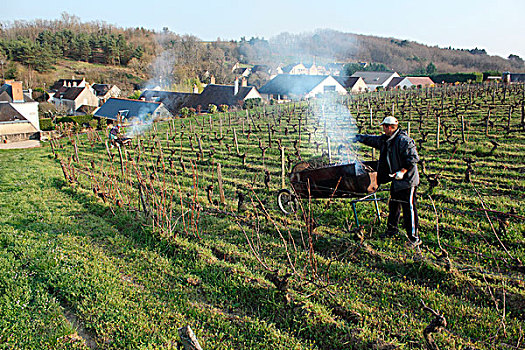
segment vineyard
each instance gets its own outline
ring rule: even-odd
[[[30,173],[41,178],[44,206],[33,204],[27,220],[11,202],[24,201],[13,183],[20,183],[21,172],[1,173],[4,185],[0,186],[2,267],[0,285],[29,301],[21,312],[13,299],[0,302],[3,317],[0,347],[43,348],[175,348],[182,343],[177,329],[190,325],[203,349],[369,349],[519,349],[524,347],[525,293],[525,208],[525,90],[523,85],[499,86],[462,85],[431,89],[384,92],[277,105],[235,112],[204,115],[125,127],[129,142],[111,144],[104,133],[90,129],[77,135],[66,127],[42,149],[26,155],[43,170],[32,169]],[[295,196],[288,175],[299,166],[310,167],[378,160],[378,151],[351,142],[354,133],[378,134],[381,119],[394,114],[416,143],[420,157],[421,184],[417,190],[422,244],[417,250],[406,245],[407,237],[379,238],[386,226],[388,187],[384,185],[373,195],[376,201],[359,201],[359,197],[321,198]],[[22,168],[18,153],[0,153],[2,163]],[[278,204],[277,193],[285,188],[290,197],[284,214]],[[35,324],[34,330],[11,325],[29,320]]]

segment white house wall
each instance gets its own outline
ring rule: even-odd
[[[255,89],[251,89],[251,90],[246,96],[244,99],[245,100],[249,99],[258,98],[262,99],[262,97],[260,93]]]
[[[369,88],[364,81],[363,81],[361,77],[360,80],[359,78],[351,89],[351,92],[354,93],[366,92]]]
[[[325,93],[324,88],[326,86],[335,86],[336,92],[342,95],[346,94],[348,93],[346,89],[338,82],[332,77],[330,76],[325,79],[318,85],[305,96],[306,98],[310,98],[314,97],[319,94],[323,94]]]
[[[75,101],[75,110],[79,108],[80,106],[84,105],[96,107],[98,106],[98,99],[95,94],[94,94],[88,89],[84,89],[80,94]]]
[[[22,115],[38,130],[40,130],[39,124],[38,107],[38,102],[25,102],[21,103],[10,103],[11,106],[15,109]]]
[[[403,80],[398,83],[396,87],[400,89],[404,89],[409,88],[415,85],[413,84],[412,84],[408,78],[404,78]]]

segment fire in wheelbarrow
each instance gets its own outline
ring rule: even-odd
[[[360,162],[338,165],[332,165],[314,168],[307,162],[302,162],[294,166],[289,176],[291,185],[294,190],[283,189],[278,192],[278,203],[279,207],[286,215],[296,211],[298,199],[305,198],[319,199],[322,198],[357,198],[352,203],[357,224],[358,224],[357,215],[355,209],[355,203],[362,201],[374,201],[376,205],[376,209],[378,212],[376,191],[380,188],[377,182],[377,161],[370,161]]]

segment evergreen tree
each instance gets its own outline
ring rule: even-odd
[[[431,62],[427,65],[426,70],[426,74],[431,75],[435,74],[437,71],[437,69],[433,62]]]

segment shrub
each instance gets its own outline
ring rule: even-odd
[[[260,98],[252,98],[244,101],[243,105],[243,109],[252,109],[254,108],[262,105],[262,99]]]
[[[39,120],[40,125],[40,129],[43,131],[49,131],[54,130],[55,126],[51,119],[49,118],[43,118]]]
[[[107,120],[104,118],[100,118],[98,121],[98,129],[101,130],[105,130],[107,127]]]
[[[219,106],[219,110],[222,112],[227,112],[229,108],[229,106],[224,104],[222,104]]]
[[[80,125],[89,125],[92,119],[93,121],[93,116],[91,115],[83,115],[79,116],[75,116],[71,117],[74,121]]]
[[[189,114],[189,109],[188,107],[184,107],[180,109],[180,113],[182,117],[187,117]]]
[[[218,109],[216,105],[212,104],[209,104],[208,107],[208,112],[212,114],[216,113]]]
[[[76,122],[72,117],[66,116],[64,117],[58,118],[56,121],[57,124],[62,123],[76,123]]]

